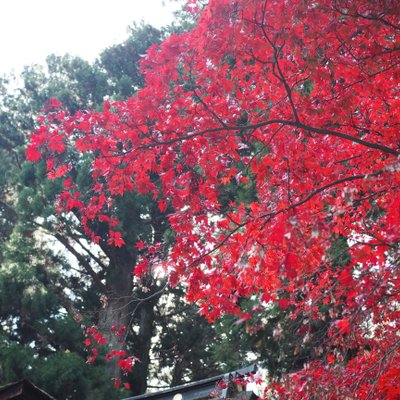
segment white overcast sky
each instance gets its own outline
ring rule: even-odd
[[[23,66],[35,63],[44,63],[46,56],[52,53],[61,55],[68,53],[78,56],[90,61],[95,59],[102,50],[127,38],[127,27],[134,21],[144,21],[159,27],[171,22],[173,18],[172,11],[180,8],[179,3],[164,0],[0,0],[0,75],[12,71],[19,72]]]

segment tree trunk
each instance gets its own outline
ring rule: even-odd
[[[124,336],[120,338],[115,335],[111,329],[114,326],[118,327],[123,326],[129,329],[133,304],[132,299],[133,286],[132,271],[136,257],[134,256],[125,249],[114,248],[109,254],[110,262],[107,273],[105,286],[108,292],[103,296],[103,306],[99,313],[99,318],[98,327],[105,337],[109,346],[108,351],[115,350],[120,350],[125,347]],[[117,360],[115,358],[107,364],[107,372],[113,377],[119,377],[121,372],[118,367]]]
[[[183,378],[184,366],[183,361],[180,356],[180,359],[176,360],[175,363],[173,370],[172,376],[171,387],[177,386],[182,384],[183,382]]]
[[[134,395],[145,393],[147,389],[147,380],[149,372],[151,343],[154,332],[155,314],[154,307],[160,298],[159,287],[150,283],[149,292],[143,293],[139,290],[135,290],[135,296],[133,296],[134,288],[133,284],[132,271],[137,258],[125,248],[116,249],[108,252],[110,263],[106,279],[107,295],[102,309],[99,314],[99,328],[107,340],[109,351],[127,348],[129,355],[139,358],[140,362],[136,362],[133,372],[130,376],[129,380]],[[112,326],[118,327],[122,325],[128,328],[129,334],[128,339],[130,343],[125,343],[124,338],[117,338],[111,331]],[[117,358],[107,363],[107,372],[112,377],[120,377],[121,373],[117,363]],[[132,333],[132,322],[139,328],[136,334]]]
[[[140,305],[137,311],[137,318],[139,326],[139,331],[135,338],[135,342],[133,345],[136,355],[140,360],[140,362],[136,364],[133,376],[132,375],[131,384],[132,390],[134,395],[137,395],[145,393],[147,389],[147,380],[149,372],[151,343],[154,333],[154,326],[155,314],[154,307],[159,297],[160,296],[146,300]]]

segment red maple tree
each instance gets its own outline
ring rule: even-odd
[[[91,220],[110,222],[109,242],[123,246],[116,219],[108,217],[115,199],[127,192],[152,193],[162,212],[168,212],[170,224],[176,235],[167,258],[156,257],[164,243],[149,247],[140,241],[137,245],[143,255],[134,272],[139,275],[157,266],[165,269],[173,286],[180,280],[188,284],[187,299],[199,303],[201,311],[211,321],[228,312],[247,320],[253,315],[240,309],[241,298],[258,298],[258,310],[276,302],[294,318],[303,317],[303,335],[310,321],[327,318],[322,310],[329,306],[330,322],[323,344],[323,356],[267,387],[266,397],[300,399],[398,399],[400,395],[399,277],[400,163],[400,3],[395,0],[321,0],[313,2],[301,0],[211,0],[201,12],[190,2],[198,21],[194,30],[170,37],[159,46],[152,47],[141,65],[146,76],[146,87],[128,100],[105,104],[103,112],[82,111],[70,116],[53,101],[32,138],[26,155],[31,162],[46,157],[49,179],[63,179],[65,190],[59,195],[59,210],[78,212],[89,236]],[[92,155],[93,191],[79,194],[73,181],[74,171],[73,152]],[[349,261],[339,267],[329,250],[335,238],[346,238]],[[247,197],[239,196],[242,191],[252,192]]]

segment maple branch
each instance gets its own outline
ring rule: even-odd
[[[343,159],[339,160],[334,162],[335,165],[344,163],[355,159],[362,158],[362,154],[357,155],[353,156]]]
[[[337,6],[337,1],[334,2],[333,10],[340,14],[341,15],[346,17],[350,16],[354,18],[361,18],[367,20],[373,21],[377,21],[381,22],[385,25],[391,27],[396,30],[400,30],[400,26],[398,26],[392,23],[381,16],[380,15],[366,14],[362,14],[358,12],[356,12],[352,14],[346,13],[341,9]],[[384,15],[384,13],[381,13],[381,15]]]
[[[129,329],[133,321],[134,317],[134,316],[140,305],[146,301],[153,299],[159,298],[166,289],[168,285],[168,279],[166,279],[164,284],[157,290],[148,296],[144,298],[139,298],[134,301],[138,301],[137,305],[135,307],[131,313],[131,317],[126,327],[127,328],[124,340],[126,340],[128,335]]]
[[[396,30],[400,30],[400,26],[398,26],[383,18],[378,16],[370,15],[365,15],[357,13],[358,14],[355,14],[356,17],[360,17],[363,19],[369,20],[382,22],[384,24]]]
[[[284,86],[295,120],[298,122],[300,121],[292,96],[292,91],[286,80],[279,63],[279,56],[282,52],[284,44],[278,49],[275,44],[270,38],[266,31],[265,27],[265,23],[266,9],[267,2],[265,2],[263,7],[263,11],[262,20],[260,26],[264,36],[272,48],[274,52],[273,74],[281,81]],[[278,72],[279,76],[275,74],[274,67],[276,65]]]
[[[158,141],[153,144],[146,144],[138,147],[134,150],[146,149],[150,149],[160,145],[168,145],[192,139],[199,136],[203,136],[208,133],[212,133],[224,131],[239,131],[256,129],[276,124],[280,124],[283,126],[290,126],[294,127],[322,135],[326,135],[338,137],[370,148],[376,149],[388,154],[395,155],[396,157],[400,156],[400,152],[389,147],[360,139],[351,135],[325,128],[316,128],[297,121],[292,121],[280,119],[271,120],[254,124],[244,125],[225,126],[206,129],[184,136],[162,141]]]
[[[398,340],[394,343],[393,343],[392,347],[387,350],[380,359],[376,361],[373,365],[366,369],[360,378],[356,385],[355,390],[360,386],[362,382],[365,378],[368,372],[369,372],[376,368],[377,365],[381,366],[384,361],[385,361],[387,357],[398,350],[400,346],[400,340]],[[377,378],[376,376],[375,381],[372,388],[369,392],[367,397],[366,400],[370,398],[371,395],[373,395],[373,389],[375,388],[382,373],[381,368],[379,368]]]
[[[271,212],[260,215],[257,219],[266,219],[264,225],[271,221],[276,216],[298,207],[306,203],[315,196],[320,193],[330,188],[334,187],[343,183],[358,180],[365,179],[369,177],[377,176],[387,171],[381,170],[374,173],[369,174],[357,175],[343,178],[322,186],[308,194],[304,199],[290,205],[290,206]],[[232,236],[240,229],[250,223],[250,221],[246,221],[241,223],[235,222],[236,226],[235,228],[225,235],[226,236],[211,249],[194,260],[188,265],[188,269],[189,268],[195,265],[204,258],[213,253],[224,245],[229,239]]]
[[[312,132],[320,134],[333,136],[337,137],[357,143],[367,147],[377,149],[383,152],[397,156],[399,156],[400,152],[386,146],[371,142],[366,141],[353,136],[332,130],[324,128],[317,128],[307,125],[300,123],[292,124],[294,123],[287,123],[287,125],[297,126],[299,128]]]
[[[212,110],[210,108],[204,101],[197,92],[196,89],[193,89],[193,92],[196,98],[203,106],[224,128],[227,126],[225,122]]]
[[[342,47],[350,54],[353,59],[359,63],[360,68],[368,77],[372,77],[388,70],[392,67],[391,65],[387,67],[380,69],[372,74],[369,72],[365,71],[364,66],[360,62],[369,60],[390,54],[400,50],[400,47],[396,46],[389,48],[384,48],[379,52],[375,52],[374,54],[370,55],[356,56],[353,51],[352,47],[346,43],[346,40],[341,38],[339,34],[336,31],[335,36],[339,42]],[[338,46],[337,51],[340,52],[340,46]],[[398,64],[395,62],[394,66]]]
[[[343,89],[347,89],[352,87],[367,80],[368,79],[374,78],[376,76],[381,75],[381,74],[390,70],[400,65],[400,61],[392,64],[373,73],[369,73],[363,78],[357,80],[344,86],[343,85]],[[395,48],[396,51],[400,50],[400,48]],[[330,101],[334,98],[327,100]]]
[[[277,215],[285,212],[300,206],[307,202],[312,198],[318,194],[328,189],[339,185],[343,183],[363,179],[370,177],[378,176],[387,171],[381,170],[374,173],[369,174],[357,175],[343,178],[322,186],[308,194],[304,199],[297,202],[283,209],[278,210],[274,212],[268,213],[260,216],[260,218],[265,218],[270,216],[274,217]]]

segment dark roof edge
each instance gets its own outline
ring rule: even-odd
[[[222,374],[209,378],[204,379],[199,381],[192,382],[160,391],[149,393],[123,399],[124,400],[135,400],[144,399],[142,400],[150,399],[154,397],[160,397],[164,395],[171,394],[178,392],[184,392],[189,390],[195,387],[200,387],[211,383],[212,382],[217,382],[225,378],[236,374],[241,375],[245,375],[250,373],[254,373],[257,369],[256,363],[246,367],[241,368],[237,370]]]
[[[14,382],[10,383],[0,387],[0,393],[7,390],[7,389],[18,386],[18,385],[30,387],[39,392],[50,400],[56,400],[56,399],[43,390],[38,387],[28,380],[26,379],[21,379],[21,380]]]
[[[2,386],[0,386],[0,392],[5,390],[11,387],[16,386],[20,384],[25,384],[23,383],[27,381],[24,379],[14,382],[9,383]]]
[[[56,400],[55,398],[48,393],[46,392],[42,389],[38,387],[31,382],[25,379],[24,382],[24,384],[26,384],[32,387],[38,391],[45,396],[46,396],[51,400]]]

